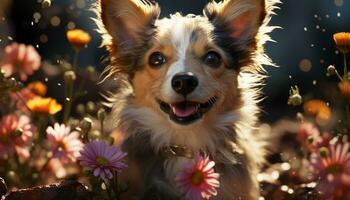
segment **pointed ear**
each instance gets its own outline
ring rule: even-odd
[[[216,26],[224,27],[231,37],[238,40],[243,40],[247,41],[255,37],[264,19],[266,14],[265,9],[265,0],[224,0],[218,3],[214,1],[208,4],[204,10],[204,15]]]
[[[99,10],[101,18],[105,28],[109,34],[112,38],[114,46],[116,42],[118,46],[122,48],[129,48],[134,46],[145,40],[145,32],[150,29],[154,28],[154,23],[159,16],[160,12],[160,7],[156,4],[155,5],[146,0],[100,0],[100,8]]]

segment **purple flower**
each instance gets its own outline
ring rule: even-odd
[[[81,164],[84,168],[93,172],[94,176],[99,177],[106,181],[108,179],[112,179],[113,176],[112,171],[118,171],[128,166],[121,161],[128,153],[123,152],[117,147],[107,145],[104,141],[92,141],[84,146],[80,153],[82,154],[78,158]]]

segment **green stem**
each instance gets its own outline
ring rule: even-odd
[[[32,113],[31,109],[28,107],[26,102],[19,93],[19,92],[16,91],[15,94],[18,98],[24,105],[28,111]]]
[[[346,55],[344,52],[343,56],[344,62],[344,80],[348,80],[348,73],[347,66]]]
[[[350,106],[347,102],[346,104],[346,114],[347,120],[350,120]]]
[[[108,198],[109,200],[113,200],[112,197],[111,191],[109,187],[111,186],[106,183],[108,182],[103,181],[106,187],[107,192],[108,196]]]
[[[113,188],[115,192],[116,200],[120,200],[120,192],[118,186],[117,173],[115,170],[113,173]]]
[[[343,81],[343,79],[340,75],[337,70],[335,72],[340,81]]]
[[[76,69],[78,60],[78,56],[80,51],[78,50],[73,51],[75,52],[73,60],[73,66],[72,64],[73,69]]]
[[[67,122],[71,111],[72,104],[73,98],[72,100],[73,92],[73,87],[74,83],[73,81],[69,83],[65,83],[65,100],[64,111],[64,115],[63,122],[65,123]]]
[[[101,134],[103,137],[104,133],[104,120],[100,120],[101,130]]]
[[[344,80],[348,81],[349,79],[348,80],[347,67],[347,62],[346,55],[344,52],[343,56],[344,60],[343,59],[344,63]],[[350,120],[350,107],[349,103],[346,103],[345,112],[346,110],[346,116],[347,120]]]

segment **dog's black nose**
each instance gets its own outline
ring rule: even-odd
[[[194,74],[190,72],[185,72],[183,73],[179,73],[174,76],[171,83],[172,85],[172,87],[176,92],[185,96],[193,91],[198,85],[198,80],[196,76],[194,76]]]

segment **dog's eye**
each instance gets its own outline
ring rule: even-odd
[[[208,66],[212,68],[216,68],[220,67],[220,66],[222,62],[221,57],[218,53],[214,51],[211,51],[207,53],[204,57],[203,62]]]
[[[160,67],[162,65],[166,62],[166,58],[165,57],[162,53],[158,52],[155,52],[151,54],[149,58],[149,65],[153,67]]]

